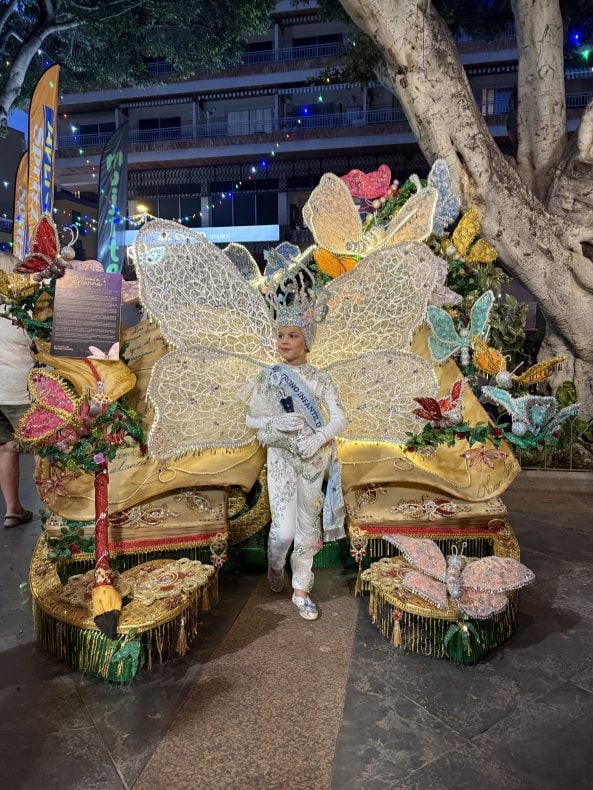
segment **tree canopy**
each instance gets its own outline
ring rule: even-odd
[[[39,75],[51,62],[62,64],[61,88],[66,91],[126,85],[141,85],[156,81],[149,73],[147,62],[151,59],[164,59],[171,65],[179,78],[186,78],[201,70],[215,70],[237,62],[248,37],[265,32],[269,25],[275,3],[271,0],[160,0],[1,0],[0,5],[0,124],[5,124],[7,116],[13,106],[26,102]]]

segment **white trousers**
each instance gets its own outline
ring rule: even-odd
[[[270,447],[267,456],[267,470],[269,497],[272,520],[268,542],[268,563],[276,571],[284,567],[290,546],[294,541],[294,548],[291,556],[292,582],[293,589],[301,589],[309,592],[313,588],[314,576],[311,570],[314,556],[322,546],[320,520],[323,498],[321,491],[328,452],[325,448],[315,456],[315,462],[303,462],[286,450]]]

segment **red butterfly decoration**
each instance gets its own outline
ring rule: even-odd
[[[391,183],[391,170],[386,164],[382,164],[377,170],[366,174],[360,170],[354,169],[347,174],[341,177],[345,183],[353,197],[363,198],[370,200],[384,196],[387,192]]]
[[[461,404],[462,395],[465,383],[465,379],[461,379],[454,382],[448,396],[439,399],[431,398],[414,398],[420,404],[421,408],[415,409],[414,414],[433,423],[434,427],[447,427],[458,424],[462,421]]]
[[[16,269],[17,273],[28,274],[33,274],[35,280],[39,281],[53,275],[57,277],[63,276],[65,268],[70,265],[69,261],[74,258],[74,250],[70,245],[60,252],[57,228],[49,214],[43,214],[34,229],[30,251]]]

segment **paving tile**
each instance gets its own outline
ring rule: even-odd
[[[357,666],[351,666],[342,720],[334,758],[332,785],[336,790],[352,790],[365,787],[399,787],[402,780],[414,770],[451,749],[458,748],[466,743],[464,739],[409,699],[399,694],[381,677],[357,674]]]
[[[443,790],[447,788],[458,790],[474,790],[478,788],[484,790],[542,790],[541,783],[524,779],[498,761],[495,756],[483,749],[478,749],[472,743],[448,752],[415,771],[399,783],[397,790]]]
[[[6,748],[8,741],[4,738],[1,768],[2,786],[11,790],[72,790],[119,790],[125,787],[117,773],[94,727],[71,730],[64,729],[57,738],[55,733],[34,733],[29,736],[24,735],[10,739],[10,748]]]
[[[520,775],[526,783],[535,783],[538,788],[593,788],[593,753],[591,749],[591,741],[593,714],[593,694],[571,684],[566,683],[534,700],[520,704],[515,712],[472,740],[478,748],[485,748],[496,756],[497,760],[515,774]]]

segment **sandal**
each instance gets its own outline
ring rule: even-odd
[[[294,593],[292,599],[292,603],[296,606],[301,617],[307,620],[316,620],[318,617],[318,610],[316,604],[311,600],[309,596],[305,597],[296,596]]]
[[[4,527],[9,529],[31,522],[33,518],[33,512],[29,510],[23,509],[22,513],[7,513],[4,518]]]

